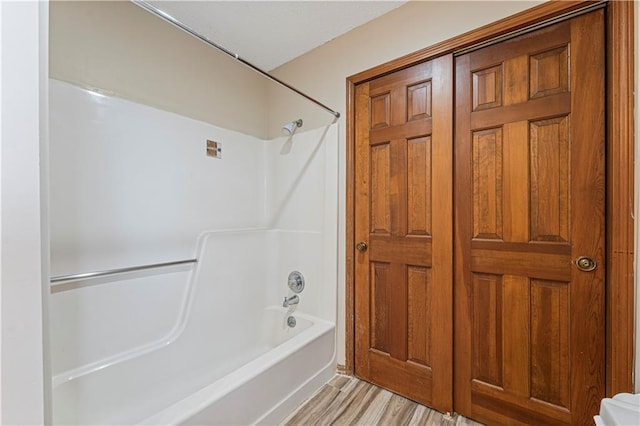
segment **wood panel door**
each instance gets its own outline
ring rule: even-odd
[[[604,393],[605,342],[604,325],[605,229],[604,27],[602,10],[596,11],[456,58],[455,233],[455,408],[460,414],[492,424],[590,424]],[[580,256],[586,256],[598,262],[595,271],[581,271],[577,264]]]
[[[355,353],[355,371],[357,376],[444,412],[452,411],[452,237],[452,177],[453,163],[452,141],[453,57],[449,55],[410,67],[359,85],[356,89],[356,157],[355,161],[356,193],[355,239],[358,248],[355,259]]]

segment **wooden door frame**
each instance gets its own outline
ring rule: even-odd
[[[607,136],[606,143],[607,165],[607,239],[606,243],[607,275],[606,298],[606,395],[611,396],[620,392],[633,392],[634,296],[635,281],[634,266],[634,226],[633,215],[635,210],[634,183],[634,1],[609,1],[607,5],[606,39],[607,59]],[[354,221],[355,217],[355,86],[364,82],[442,55],[449,54],[600,2],[588,1],[551,1],[538,6],[354,75],[347,78],[346,235],[346,292],[345,296],[346,362],[339,370],[349,375],[354,373],[355,305]]]

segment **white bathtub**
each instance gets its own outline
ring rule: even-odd
[[[199,248],[198,264],[191,278],[191,285],[185,297],[183,313],[175,328],[165,338],[55,376],[53,394],[53,419],[55,424],[200,424],[240,425],[277,423],[329,379],[335,373],[335,324],[316,317],[265,303],[271,301],[278,303],[283,294],[273,294],[264,283],[265,273],[262,268],[247,268],[241,259],[220,262],[221,250],[230,253],[242,252],[251,258],[258,259],[271,242],[269,233],[250,231],[223,234],[211,233],[203,237]],[[291,314],[298,320],[295,328],[288,327],[285,320]],[[294,308],[303,310],[310,293],[300,295],[301,303]]]
[[[327,360],[333,359],[334,341],[334,324],[296,312],[297,326],[291,329],[284,322],[287,316],[285,308],[271,307],[264,310],[260,324],[255,325],[260,334],[244,333],[246,348],[245,352],[225,353],[185,353],[189,348],[171,345],[107,367],[62,383],[54,389],[54,424],[195,424],[246,425],[258,423],[271,424],[282,418],[334,374],[335,365]]]
[[[308,327],[252,361],[185,399],[142,421],[141,424],[155,425],[162,424],[186,424],[201,425],[208,424],[229,425],[274,424],[283,418],[331,378],[335,373],[335,365],[325,361],[333,358],[334,336],[334,324],[306,316],[297,315],[298,326]],[[278,335],[269,332],[274,340],[268,346],[272,345],[285,337],[285,332]],[[270,312],[281,313],[285,310],[277,309]]]

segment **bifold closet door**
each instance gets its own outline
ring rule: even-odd
[[[452,411],[452,175],[453,166],[452,138],[453,56],[444,56],[376,79],[356,86],[355,234],[357,250],[355,260],[355,348],[356,352],[355,371],[357,376],[444,412]]]
[[[491,424],[590,424],[604,395],[605,341],[604,327],[605,169],[605,66],[603,10],[598,10],[455,58],[456,85],[455,178],[455,410],[463,415]]]

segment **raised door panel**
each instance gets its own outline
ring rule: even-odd
[[[408,291],[407,322],[408,320],[408,360],[429,367],[431,364],[431,319],[425,307],[431,306],[432,295],[431,293],[433,284],[431,277],[431,269],[423,267],[409,266],[407,269]]]
[[[530,370],[531,398],[551,404],[557,407],[567,409],[571,409],[570,386],[570,352],[569,283],[540,280],[531,280],[530,286],[531,302],[530,306],[531,322],[530,328],[531,356]]]
[[[472,136],[473,164],[473,212],[474,238],[493,239],[501,240],[503,232],[503,167],[502,128],[475,131]]]
[[[472,296],[473,300],[472,315],[472,322],[473,326],[472,335],[473,346],[472,350],[473,364],[472,380],[478,381],[495,386],[502,387],[503,383],[502,374],[503,343],[502,332],[503,328],[502,323],[503,319],[502,310],[502,277],[498,275],[474,274],[472,280]]]
[[[382,352],[389,352],[389,320],[388,293],[390,282],[390,277],[389,264],[378,262],[371,262],[371,309],[370,346]]]
[[[432,160],[431,147],[431,138],[429,136],[407,140],[407,163],[406,167],[407,175],[407,235],[426,236],[431,236],[431,212],[432,208],[431,201],[431,164]]]
[[[568,115],[556,118],[531,122],[529,144],[530,148],[529,159],[530,181],[531,241],[569,242],[570,238],[570,164],[570,154],[569,137],[570,125]]]
[[[568,44],[560,47],[538,53],[530,56],[530,76],[529,80],[530,92],[530,98],[533,99],[558,93],[569,91],[569,71]]]
[[[383,143],[371,147],[370,152],[371,193],[370,197],[371,207],[370,205],[371,218],[370,222],[372,234],[385,234],[387,235],[391,233],[391,197],[390,193],[391,179],[391,167],[390,143]]]

